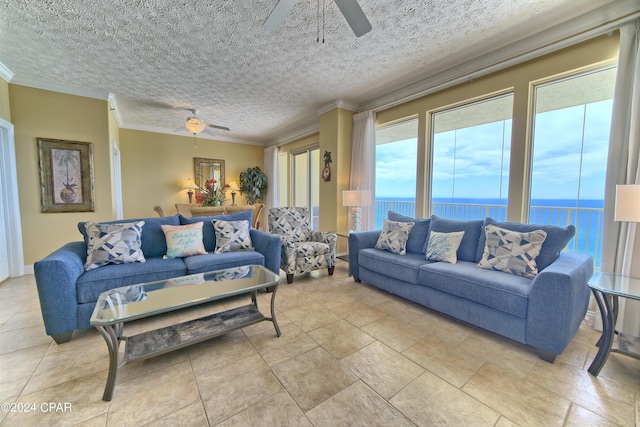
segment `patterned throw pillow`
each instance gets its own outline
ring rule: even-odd
[[[146,260],[141,249],[141,238],[142,228],[146,222],[143,221],[127,223],[116,223],[106,224],[91,222],[84,223],[86,233],[88,238],[87,249],[87,258],[85,264],[85,270],[90,270],[108,264],[118,264],[138,262],[145,262]]]
[[[436,261],[443,261],[452,264],[457,264],[457,252],[465,232],[463,231],[444,233],[432,231],[430,234],[426,254],[426,259]]]
[[[385,218],[383,229],[376,243],[375,248],[388,250],[401,255],[406,255],[406,245],[409,234],[414,225],[414,222],[403,222],[391,221]]]
[[[245,220],[239,221],[212,220],[215,233],[216,241],[216,245],[214,253],[220,253],[232,251],[254,250],[251,240],[249,231],[250,227],[250,222]]]
[[[173,258],[184,257],[207,253],[203,243],[203,220],[189,225],[160,225],[165,235],[167,246],[167,251],[165,257],[169,259]]]
[[[540,252],[542,245],[546,238],[547,234],[544,230],[538,230],[523,233],[509,230],[492,225],[487,225],[485,228],[486,242],[482,258],[477,266],[484,269],[493,269],[521,276],[532,279],[538,274],[538,269],[536,263],[536,258]]]

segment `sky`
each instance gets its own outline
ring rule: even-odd
[[[608,100],[582,106],[573,107],[536,114],[535,123],[531,195],[533,199],[603,199],[605,174],[612,101]],[[436,134],[434,141],[433,192],[434,198],[502,198],[506,200],[508,191],[509,155],[509,138],[511,134],[511,121],[507,120]],[[376,146],[376,197],[415,197],[416,178],[417,141],[415,138]],[[508,139],[503,152],[503,133]],[[583,128],[583,116],[587,125]]]

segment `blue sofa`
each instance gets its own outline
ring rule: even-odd
[[[215,234],[211,220],[218,219],[231,221],[246,220],[251,221],[251,210],[232,214],[209,217],[185,217],[181,215],[114,221],[109,223],[145,221],[141,235],[141,249],[147,261],[122,264],[110,264],[86,271],[84,266],[87,255],[87,239],[84,223],[79,223],[78,227],[85,240],[68,243],[34,264],[34,271],[46,332],[59,344],[69,341],[74,330],[90,328],[90,319],[99,294],[113,288],[245,265],[262,265],[279,275],[280,241],[278,237],[256,229],[250,229],[250,235],[255,251],[239,251],[214,254]],[[167,251],[166,237],[160,225],[185,225],[200,221],[204,222],[202,231],[204,247],[209,253],[181,258],[163,259]]]
[[[500,222],[491,219],[468,221],[453,221],[434,216],[429,219],[416,219],[389,212],[389,219],[402,222],[415,222],[406,245],[406,255],[375,248],[381,231],[352,232],[349,237],[350,273],[357,282],[362,281],[447,315],[529,346],[543,359],[552,362],[565,348],[574,336],[586,314],[590,295],[587,283],[593,272],[593,260],[589,255],[561,252],[575,233],[575,228],[571,225],[565,228],[553,226]],[[542,229],[548,234],[537,259],[539,273],[532,279],[500,271],[477,268],[485,247],[484,226],[491,224],[514,231],[527,232]],[[440,232],[466,231],[458,249],[456,264],[427,260],[425,254],[429,234],[432,230]]]

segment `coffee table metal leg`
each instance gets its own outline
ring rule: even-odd
[[[282,336],[281,335],[281,332],[276,320],[275,311],[275,298],[277,291],[278,286],[274,286],[272,293],[272,296],[270,305],[271,313],[271,319],[273,323],[278,337]]]
[[[119,347],[119,339],[122,329],[122,324],[118,324],[114,325],[103,326],[99,325],[94,325],[104,338],[108,348],[109,354],[109,370],[106,384],[103,396],[103,401],[109,401],[112,399],[119,366],[118,367]]]
[[[257,291],[255,290],[254,289],[251,293],[251,299],[252,303],[257,310],[258,308],[257,295]]]
[[[599,348],[598,352],[588,370],[592,375],[597,376],[604,365],[611,351],[615,329],[616,320],[618,308],[618,298],[614,295],[609,296],[594,289],[592,289],[593,294],[601,314],[603,326],[602,335],[598,342]]]

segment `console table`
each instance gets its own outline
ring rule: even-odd
[[[588,370],[590,374],[597,376],[604,365],[611,352],[618,352],[635,358],[640,359],[640,339],[622,333],[616,330],[616,325],[619,306],[619,297],[640,300],[640,279],[609,273],[598,272],[589,280],[588,285],[591,289],[601,314],[603,327],[602,334],[598,342],[599,350]],[[616,347],[613,346],[614,335],[618,336]]]

